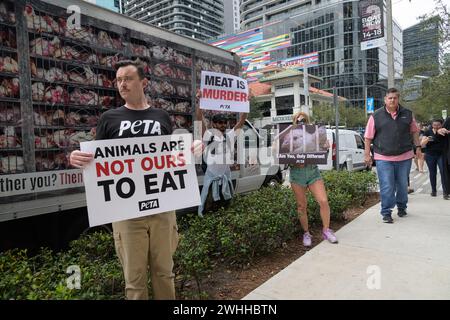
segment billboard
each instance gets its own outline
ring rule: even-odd
[[[361,0],[359,3],[360,27],[361,32],[360,34],[361,50],[366,50],[379,47],[386,44],[384,37],[384,21],[383,17],[384,13],[383,6],[383,0]]]

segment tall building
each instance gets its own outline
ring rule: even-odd
[[[224,33],[226,34],[230,34],[237,33],[240,29],[240,19],[239,0],[224,0]]]
[[[282,20],[299,13],[307,11],[313,6],[329,0],[261,0],[241,0],[241,4],[240,8],[241,14],[241,29],[244,30],[261,26],[275,21]]]
[[[433,76],[439,74],[440,58],[441,50],[439,40],[439,23],[436,21],[439,17],[434,17],[426,21],[419,23],[404,30],[403,37],[404,70],[406,71],[415,69],[422,66],[422,70],[417,70],[417,74],[424,76]]]
[[[122,0],[123,13],[128,16],[172,31],[177,33],[183,35],[201,40],[212,38],[224,33],[223,29],[224,11],[223,0],[126,0]]]
[[[86,1],[97,5],[108,9],[116,12],[120,12],[120,1],[122,0],[84,0]]]
[[[388,74],[386,46],[362,51],[360,45],[360,20],[358,8],[359,0],[281,0],[277,1],[269,0],[243,0],[240,7],[241,11],[241,18],[242,40],[238,35],[232,38],[236,45],[235,49],[227,47],[228,50],[239,52],[243,42],[248,47],[248,34],[256,30],[263,35],[254,39],[260,44],[261,48],[253,51],[262,54],[253,59],[260,65],[268,65],[272,62],[318,52],[318,65],[308,68],[310,74],[323,79],[321,83],[314,83],[315,88],[331,92],[335,86],[338,95],[346,98],[350,105],[363,107],[365,94],[375,99],[375,109],[383,105],[383,99],[386,89]],[[396,79],[402,79],[403,73],[402,31],[398,24],[394,22],[393,28],[394,40],[394,66]],[[290,42],[287,47],[283,41],[278,49],[271,45],[276,36],[288,35]],[[219,44],[228,44],[226,39],[220,39]],[[243,61],[248,58],[248,52],[242,57]],[[252,69],[255,64],[250,61],[249,65]]]

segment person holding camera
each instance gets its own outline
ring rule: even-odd
[[[442,128],[442,119],[433,119],[431,128],[425,131],[423,136],[421,140],[421,146],[425,153],[425,160],[427,164],[429,171],[429,177],[432,189],[431,196],[436,198],[437,194],[436,184],[437,170],[439,166],[444,197],[448,193],[444,181],[443,155],[444,145],[444,140],[440,138],[438,134],[438,130]]]

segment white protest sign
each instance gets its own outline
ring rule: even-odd
[[[200,107],[201,109],[221,111],[238,112],[242,112],[249,113],[249,95],[248,84],[245,79],[232,75],[205,71],[201,71],[201,90]]]
[[[3,175],[0,176],[0,197],[4,197],[32,193],[59,190],[69,188],[84,187],[82,171],[78,169],[72,170],[62,170],[54,171],[36,172],[19,174]]]
[[[94,154],[94,161],[83,170],[85,184],[89,221],[90,226],[95,226],[112,222],[131,219],[164,212],[199,205],[200,199],[198,183],[191,152],[192,134],[175,134],[170,136],[158,136],[82,142],[80,146],[82,151]]]

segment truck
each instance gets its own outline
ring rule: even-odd
[[[25,247],[47,245],[58,248],[88,229],[88,223],[82,171],[69,167],[68,156],[72,150],[79,148],[79,142],[94,140],[97,121],[102,113],[124,104],[115,85],[114,63],[122,59],[138,59],[144,66],[149,83],[146,93],[147,100],[153,107],[165,109],[171,116],[175,129],[181,128],[193,133],[195,110],[199,103],[198,94],[201,70],[239,75],[241,63],[237,55],[188,37],[177,34],[80,0],[0,0],[0,251],[14,247]],[[257,161],[250,162],[248,156],[245,164],[232,166],[232,178],[237,194],[259,189],[263,184],[270,184],[282,180],[282,169],[277,166],[262,171]],[[252,142],[264,146],[257,130],[248,121],[243,128],[245,140],[240,147],[249,149]],[[203,180],[203,173],[199,164],[197,168],[199,186]]]

